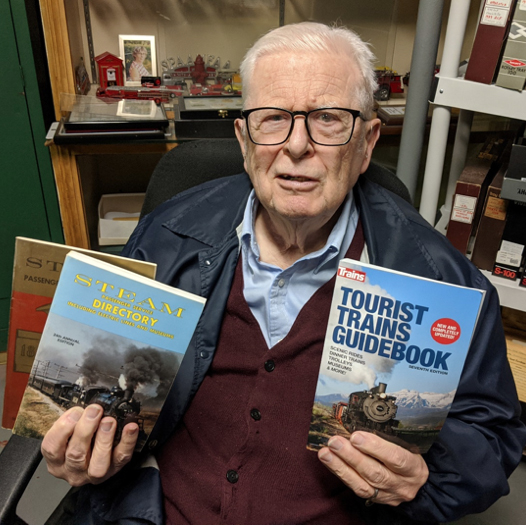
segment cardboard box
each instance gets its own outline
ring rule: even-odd
[[[504,49],[496,81],[496,85],[520,91],[524,88],[526,77],[526,2],[519,0],[516,7],[510,27],[509,34]]]
[[[516,333],[512,334],[506,333],[506,342],[508,359],[517,390],[519,399],[522,402],[526,402],[526,337],[524,334],[521,339]]]
[[[486,84],[491,84],[495,76],[499,66],[502,49],[506,41],[514,8],[517,0],[485,0],[467,68],[466,70],[465,79]]]
[[[145,193],[130,193],[128,194],[106,194],[101,196],[98,208],[99,223],[98,236],[100,245],[121,245],[125,244],[138,223],[139,215],[144,201]]]

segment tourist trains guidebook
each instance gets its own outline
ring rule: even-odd
[[[136,450],[140,451],[146,442],[177,373],[205,304],[205,299],[76,252],[71,252],[66,257],[31,371],[20,409],[13,430],[15,434],[41,438],[67,408],[77,405],[84,407],[92,403],[97,403],[102,406],[106,415],[114,416],[118,423],[117,437],[126,423],[134,421],[139,424],[139,437]]]
[[[484,298],[484,291],[445,283],[390,270],[344,258],[339,264],[317,385],[307,447],[316,450],[325,445],[334,434],[349,437],[354,430],[369,431],[417,453],[425,453],[438,435],[452,403]]]

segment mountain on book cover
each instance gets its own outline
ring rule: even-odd
[[[205,303],[204,299],[78,253],[69,253],[66,259],[37,351],[13,432],[20,435],[41,438],[63,412],[75,405],[86,406],[95,402],[102,406],[106,416],[113,416],[117,421],[117,437],[128,422],[137,422],[140,430],[136,451],[142,449],[154,425],[178,371]]]
[[[418,277],[344,258],[338,269],[316,391],[307,447],[312,450],[321,449],[334,434],[349,437],[356,429],[371,432],[417,453],[426,453],[438,435],[453,401],[484,297],[484,291]]]

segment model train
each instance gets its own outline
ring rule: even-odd
[[[82,387],[71,382],[32,374],[29,379],[28,385],[44,393],[54,401],[67,409],[74,406],[84,407],[96,403],[104,409],[104,416],[113,416],[117,421],[117,430],[116,439],[119,439],[123,428],[127,423],[134,422],[138,423],[141,432],[143,428],[143,420],[139,415],[141,408],[140,402],[133,397],[133,391],[129,389],[125,390],[117,386],[110,388],[99,386]]]
[[[396,404],[396,397],[387,394],[386,389],[387,385],[384,383],[379,383],[379,385],[367,391],[354,392],[349,395],[349,401],[347,404],[342,402],[333,405],[333,416],[340,421],[345,428],[351,432],[359,429],[372,431],[376,431],[388,434],[396,434],[399,422],[396,417],[398,407]]]

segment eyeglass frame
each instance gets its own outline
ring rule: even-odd
[[[347,108],[333,107],[324,107],[318,108],[308,111],[290,111],[282,108],[274,107],[260,107],[241,111],[241,116],[246,120],[248,136],[253,144],[263,146],[275,146],[283,144],[287,142],[293,132],[296,116],[300,115],[305,117],[305,126],[310,140],[316,144],[323,146],[342,146],[348,144],[352,138],[354,131],[357,118],[361,118],[365,122],[368,120],[363,115],[361,111]],[[315,141],[311,134],[308,123],[308,115],[315,112],[323,110],[337,110],[349,112],[353,117],[353,124],[349,138],[346,142],[337,144],[326,144]],[[249,120],[248,118],[250,114],[259,110],[278,110],[289,114],[292,118],[289,132],[286,138],[282,141],[276,143],[266,144],[256,142],[252,137],[250,131]]]

